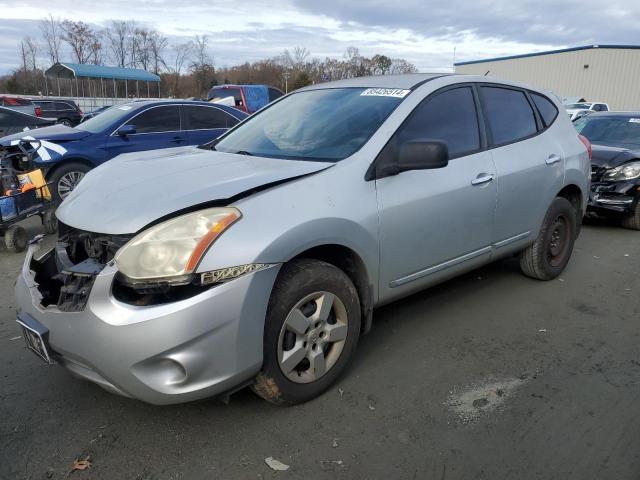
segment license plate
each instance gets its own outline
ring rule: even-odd
[[[20,315],[16,321],[21,326],[24,339],[27,347],[45,362],[49,364],[55,363],[51,360],[50,349],[48,345],[48,336],[49,332],[47,328],[34,319],[27,315]]]

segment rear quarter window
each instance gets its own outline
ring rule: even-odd
[[[485,116],[490,130],[493,145],[498,146],[524,139],[537,133],[537,127],[534,112],[524,92],[520,90],[498,87],[481,86]]]
[[[542,95],[532,92],[530,92],[533,101],[543,121],[545,127],[551,126],[557,117],[559,112],[555,105],[549,99]]]

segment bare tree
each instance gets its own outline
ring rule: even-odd
[[[398,74],[417,73],[418,69],[411,63],[404,59],[393,58],[389,73],[392,74]]]
[[[62,23],[62,28],[64,32],[63,40],[71,47],[74,58],[78,63],[87,63],[91,60],[97,58],[97,50],[102,48],[98,36],[89,25],[81,21],[64,20]]]
[[[50,64],[58,63],[60,59],[60,55],[63,32],[60,19],[55,19],[51,14],[49,16],[42,19],[39,24],[43,39],[44,39],[44,47],[49,60]]]
[[[136,28],[133,33],[132,42],[132,48],[133,52],[132,57],[135,60],[131,63],[133,67],[140,67],[147,70],[151,64],[153,59],[152,43],[155,32],[142,28]]]
[[[190,41],[184,43],[173,45],[172,49],[174,54],[174,61],[173,65],[172,72],[175,76],[174,87],[174,95],[177,95],[178,91],[180,77],[184,66],[187,61],[193,50],[193,43]]]
[[[151,56],[151,60],[153,67],[154,74],[158,74],[160,70],[160,66],[164,63],[163,52],[168,45],[168,41],[166,37],[162,36],[161,34],[154,30],[150,32],[149,44],[149,48]]]
[[[213,64],[213,60],[208,51],[208,38],[206,35],[200,36],[196,35],[193,45],[194,51],[194,59],[190,66],[190,70],[194,74],[197,92],[197,96],[203,96],[211,85],[215,82],[215,70]]]
[[[112,21],[109,27],[106,29],[104,34],[109,51],[110,58],[118,67],[125,68],[130,48],[130,38],[136,25],[131,21]]]
[[[307,59],[310,55],[310,51],[305,47],[296,46],[292,52],[285,50],[282,56],[283,61],[286,66],[295,70],[302,70]]]

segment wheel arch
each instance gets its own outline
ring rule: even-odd
[[[576,238],[579,234],[585,209],[584,200],[584,193],[578,185],[572,183],[565,186],[557,193],[556,197],[561,197],[567,199],[574,207],[576,211]]]
[[[565,198],[571,202],[576,208],[582,210],[583,208],[583,194],[582,190],[578,185],[574,184],[568,184],[561,189],[556,196]]]
[[[46,176],[49,180],[53,174],[58,170],[64,166],[70,163],[77,163],[82,164],[86,166],[90,169],[96,168],[96,164],[90,160],[84,157],[78,156],[73,156],[69,157],[65,157],[60,161],[56,163],[48,170]]]
[[[373,303],[373,285],[366,264],[360,255],[353,249],[344,245],[335,243],[314,246],[298,253],[287,261],[303,258],[309,258],[326,262],[340,269],[348,276],[355,286],[360,298],[362,321],[362,325],[361,329],[363,333],[369,332],[371,326]]]

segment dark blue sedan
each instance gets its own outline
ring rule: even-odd
[[[245,118],[247,114],[234,108],[205,102],[189,101],[137,101],[112,107],[73,128],[62,125],[41,128],[0,138],[0,146],[17,148],[19,140],[28,136],[38,141],[32,144],[37,148],[36,167],[44,170],[47,181],[53,184],[54,195],[63,198],[71,192],[87,171],[116,156],[125,153],[181,146],[199,145],[214,139]]]

